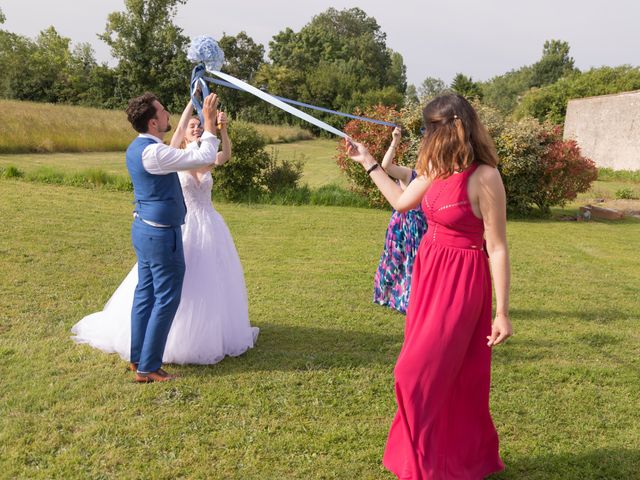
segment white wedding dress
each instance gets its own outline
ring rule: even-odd
[[[179,176],[187,208],[187,214],[182,230],[186,270],[180,304],[170,330],[163,358],[164,363],[191,364],[212,364],[220,361],[227,355],[236,357],[254,346],[259,330],[249,324],[247,296],[242,267],[231,235],[221,216],[213,207],[210,199],[213,182],[210,171],[200,178],[200,182],[188,172],[180,172]],[[136,264],[101,311],[85,317],[72,328],[73,338],[77,343],[86,343],[105,352],[118,353],[124,360],[129,360],[130,354],[131,311],[134,290],[137,283],[137,266]]]

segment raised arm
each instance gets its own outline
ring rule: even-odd
[[[215,163],[194,170],[199,174],[206,174],[213,166],[220,166],[227,162],[231,157],[231,142],[229,137],[227,128],[228,120],[226,114],[223,112],[218,112],[218,122],[220,133],[220,145],[221,151],[217,151]]]
[[[202,111],[204,119],[204,132],[201,137],[200,146],[190,150],[175,148],[159,143],[148,146],[143,152],[143,166],[149,173],[159,175],[175,172],[195,169],[205,166],[214,165],[220,141],[215,135],[216,129],[218,96],[212,93],[204,99]]]
[[[190,98],[182,113],[180,119],[173,135],[171,139],[170,146],[174,148],[180,148],[182,142],[184,138],[187,126],[193,112],[193,106]]]
[[[350,158],[359,163],[368,171],[371,178],[394,209],[400,212],[405,212],[417,207],[420,203],[431,182],[426,176],[420,175],[412,182],[408,186],[404,191],[385,173],[383,169],[374,167],[377,163],[367,150],[365,146],[352,140],[347,140],[347,152]]]
[[[217,154],[215,165],[218,166],[222,165],[227,162],[231,158],[232,150],[231,142],[228,133],[227,124],[228,126],[228,119],[225,112],[218,112],[218,123],[220,126],[220,130],[221,150]]]
[[[392,163],[393,161],[397,147],[401,139],[401,131],[399,127],[396,127],[392,132],[392,140],[390,146],[385,154],[381,164],[382,168],[387,172],[387,174],[401,182],[403,189],[407,187],[411,181],[413,173],[412,169]]]
[[[489,256],[495,292],[496,304],[496,315],[493,323],[491,335],[488,339],[488,346],[498,345],[513,334],[509,313],[510,264],[506,234],[506,198],[505,191],[499,171],[495,168],[482,166],[483,171],[479,172],[479,186],[478,193],[479,207],[483,218],[487,247],[487,252]]]

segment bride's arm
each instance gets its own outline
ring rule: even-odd
[[[219,112],[218,117],[218,124],[220,125],[221,151],[217,155],[215,163],[216,166],[220,166],[227,162],[231,157],[231,149],[232,151],[231,142],[228,133],[227,127],[228,123],[228,118],[224,112]]]
[[[193,106],[190,98],[188,102],[182,113],[178,124],[170,142],[170,146],[176,148],[180,148],[182,141],[183,141],[188,123],[193,111]]]
[[[231,157],[231,153],[232,149],[227,127],[228,121],[226,114],[223,112],[219,112],[218,117],[218,124],[220,125],[220,129],[221,151],[217,152],[216,160],[213,165],[203,167],[197,170],[198,173],[203,174],[207,173],[212,166],[220,166],[227,162]]]

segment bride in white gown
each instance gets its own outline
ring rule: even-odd
[[[184,279],[180,305],[173,321],[164,352],[163,362],[181,364],[213,364],[227,356],[238,356],[254,346],[259,329],[249,324],[247,296],[242,267],[231,234],[219,213],[212,207],[211,196],[213,182],[210,170],[206,168],[178,173],[187,209],[187,215],[182,230],[186,271]],[[125,361],[130,359],[131,310],[137,279],[137,264],[132,269],[101,311],[85,317],[72,328],[73,338],[77,343],[86,343],[105,352],[118,353]],[[190,101],[183,113],[171,142],[171,146],[189,148],[195,146],[202,132],[198,117],[191,117],[192,109]],[[215,165],[222,165],[231,157],[231,144],[228,136],[226,115],[220,112],[219,119],[222,151],[218,153]]]

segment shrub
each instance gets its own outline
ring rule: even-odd
[[[351,120],[345,127],[344,131],[355,140],[364,144],[375,159],[381,162],[391,142],[392,127],[385,126],[357,120]],[[347,156],[344,142],[339,142],[336,160],[339,167],[347,176],[352,190],[367,197],[371,206],[386,206],[386,201],[359,163],[354,162]],[[362,112],[356,110],[356,115],[363,115],[368,117],[397,123],[400,118],[400,113],[392,107],[379,105],[369,108]],[[400,142],[396,151],[396,160],[399,164],[406,165],[408,161],[405,155],[411,145],[411,141],[406,138]]]
[[[213,173],[217,190],[227,199],[236,201],[251,195],[258,195],[262,188],[263,170],[268,167],[270,160],[269,154],[265,150],[266,140],[254,127],[244,122],[238,121],[231,123],[228,132],[232,143],[232,159],[222,166],[214,169]]]
[[[0,167],[0,177],[7,178],[19,178],[24,176],[24,172],[23,172],[16,167],[12,165],[10,165],[6,167]]]
[[[270,193],[275,193],[290,189],[296,189],[303,173],[303,169],[305,161],[301,159],[286,160],[278,161],[278,157],[277,150],[272,149],[268,164],[262,174],[262,183]]]
[[[561,206],[576,198],[577,194],[588,190],[598,174],[594,162],[582,156],[579,148],[574,141],[562,141],[561,128],[547,123],[540,123],[536,118],[526,117],[516,121],[506,118],[497,109],[475,102],[473,106],[494,140],[500,163],[498,167],[502,176],[507,196],[507,207],[510,212],[525,216],[533,213],[535,206],[542,215],[549,215],[551,206]],[[398,112],[387,107],[379,107],[365,111],[366,116],[402,123],[406,135],[397,152],[398,163],[409,166],[415,165],[421,138],[419,131],[422,124],[421,113],[423,106],[417,106]],[[360,165],[353,162],[346,156],[345,146],[341,143],[338,148],[337,163],[347,175],[353,190],[366,196],[371,206],[386,205],[385,200]],[[381,160],[390,142],[391,128],[357,121],[348,123],[345,132],[368,147],[375,159]]]
[[[498,155],[500,159],[499,169],[502,175],[507,197],[507,206],[510,211],[520,214],[529,214],[540,186],[539,181],[542,175],[542,167],[540,160],[545,150],[541,142],[543,131],[542,126],[534,119],[529,118],[506,124],[500,134],[494,138]]]
[[[556,127],[549,137],[543,139],[543,143],[551,140],[545,147],[545,151],[540,160],[542,171],[539,179],[540,185],[533,200],[543,213],[549,213],[551,206],[564,206],[567,201],[574,200],[578,194],[589,190],[591,183],[597,179],[597,170],[595,162],[582,156],[579,146],[574,140],[562,140],[560,136],[560,129]]]
[[[638,195],[636,194],[632,188],[625,187],[620,189],[615,192],[615,195],[616,199],[623,199],[634,200],[638,199]]]
[[[582,156],[575,141],[562,141],[561,128],[547,123],[541,124],[535,119],[526,117],[516,122],[506,121],[498,111],[486,106],[474,105],[481,119],[494,139],[500,162],[499,166],[507,195],[507,206],[510,211],[522,215],[531,214],[533,206],[537,206],[543,215],[549,215],[551,206],[563,206],[568,201],[575,199],[577,194],[588,190],[598,174],[594,162]]]

